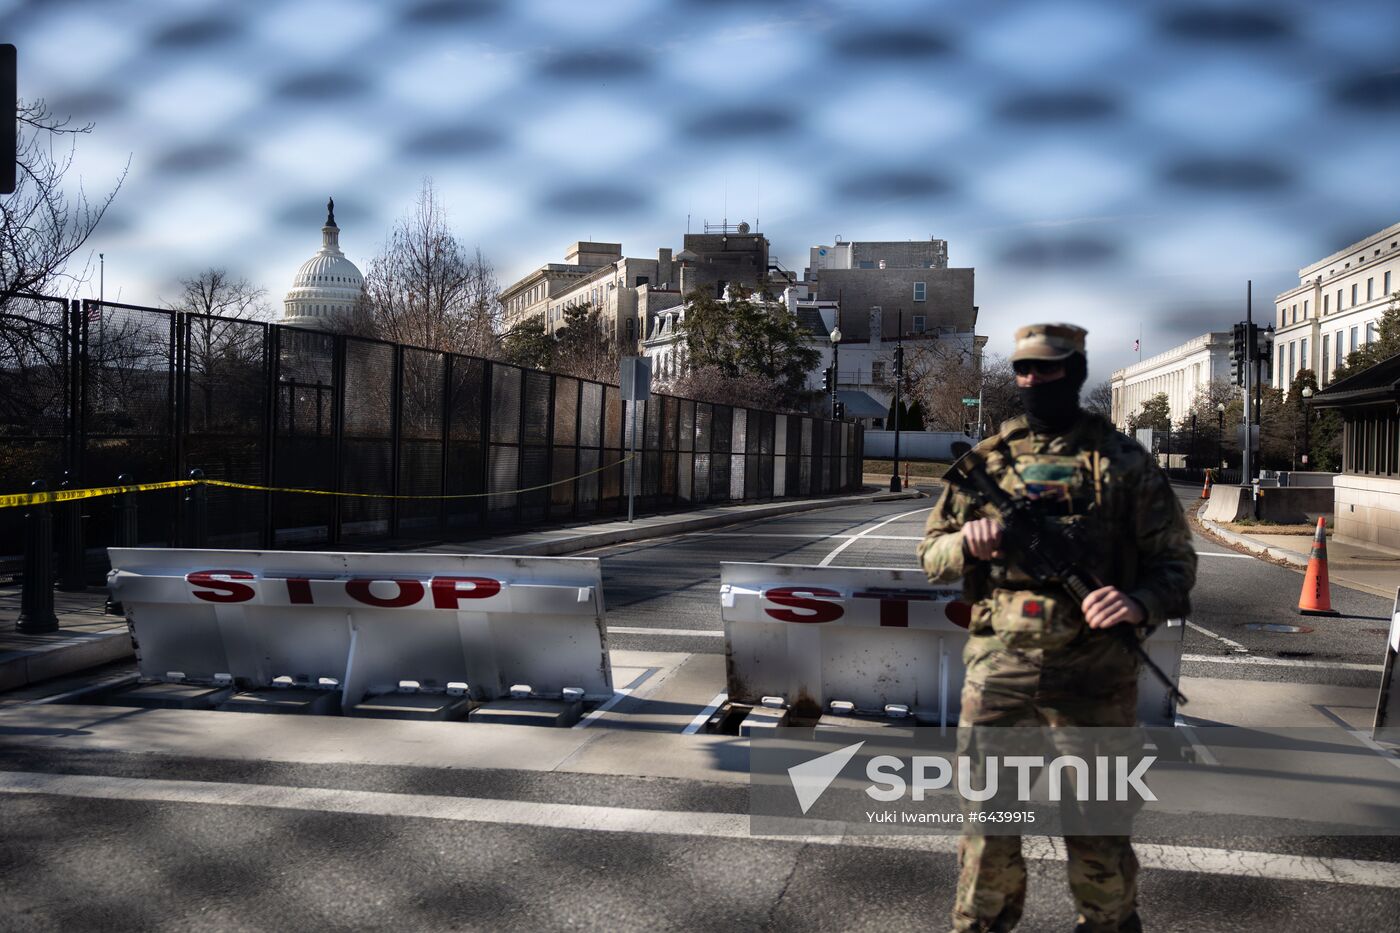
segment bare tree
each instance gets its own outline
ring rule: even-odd
[[[1089,387],[1085,393],[1082,406],[1085,410],[1102,415],[1105,419],[1112,419],[1112,393],[1111,384],[1107,379]]]
[[[211,267],[196,274],[179,280],[181,291],[174,302],[164,302],[165,307],[183,312],[241,319],[270,320],[274,314],[266,288],[256,287],[245,278],[234,279],[226,269]]]
[[[396,223],[379,254],[370,261],[366,275],[363,320],[377,337],[399,343],[478,356],[495,356],[497,325],[501,317],[497,282],[493,269],[479,248],[469,252],[449,227],[446,211],[430,179],[425,179],[414,206]]]
[[[1002,422],[1021,413],[1022,409],[1015,390],[1014,377],[1009,361],[1002,357],[935,340],[926,346],[906,346],[906,373],[912,396],[922,403],[924,421],[929,430],[964,431],[978,419],[979,407],[966,405],[963,399],[981,397],[981,426],[984,434],[997,430]]]
[[[261,408],[261,380],[266,329],[261,325],[274,316],[266,289],[252,285],[246,278],[233,278],[225,269],[212,267],[180,280],[180,293],[174,302],[164,302],[165,308],[189,314],[186,363],[190,377],[193,431],[234,430],[253,421]]]
[[[69,118],[58,118],[41,99],[18,103],[17,183],[15,192],[0,199],[0,311],[20,292],[71,295],[89,275],[87,267],[80,271],[69,269],[69,260],[86,243],[102,219],[126,177],[125,167],[109,193],[90,201],[80,181],[71,196],[65,181],[73,162],[77,135],[90,133],[94,124],[74,125]],[[67,138],[67,152],[61,144]]]

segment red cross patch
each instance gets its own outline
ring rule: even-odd
[[[1040,618],[1043,613],[1043,606],[1041,602],[1036,600],[1028,600],[1023,603],[1023,609],[1022,611],[1023,617],[1032,618]]]

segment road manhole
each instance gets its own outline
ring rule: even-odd
[[[1246,623],[1243,627],[1250,630],[1285,634],[1300,633],[1305,634],[1314,632],[1312,627],[1279,623]]]
[[[1390,630],[1383,628],[1368,628],[1363,630],[1370,634],[1383,635],[1388,635]]]

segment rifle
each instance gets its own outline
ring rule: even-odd
[[[1083,567],[1087,547],[1077,528],[1063,529],[1045,521],[1042,513],[1032,500],[1010,496],[987,472],[985,466],[976,454],[966,453],[954,463],[945,476],[947,480],[985,506],[990,506],[999,514],[1003,527],[1003,548],[1016,555],[1018,566],[1039,583],[1061,585],[1080,605],[1094,591],[1105,585],[1097,576]],[[1187,699],[1162,669],[1148,656],[1131,627],[1119,624],[1113,631],[1122,633],[1122,644],[1130,653],[1134,652],[1168,690],[1178,705],[1186,706]]]

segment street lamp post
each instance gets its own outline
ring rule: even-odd
[[[1304,444],[1304,449],[1302,457],[1302,462],[1305,467],[1309,466],[1310,452],[1310,405],[1314,390],[1309,386],[1304,386],[1301,391],[1304,402],[1305,416],[1304,427],[1305,431]]]
[[[893,470],[890,485],[890,491],[896,493],[901,491],[901,482],[899,473],[901,417],[900,407],[903,366],[902,333],[902,308],[898,313],[897,336],[897,344],[895,354],[895,384],[894,407],[895,426]]]
[[[838,322],[829,335],[833,351],[832,377],[831,384],[831,407],[832,417],[835,418],[836,412],[836,403],[838,398],[839,370],[839,347],[842,337]]]
[[[1196,413],[1192,412],[1190,418],[1191,431],[1190,442],[1188,452],[1188,475],[1189,477],[1190,463],[1196,460],[1195,448],[1196,436]]]
[[[1224,403],[1222,402],[1217,404],[1218,421],[1217,448],[1217,460],[1220,464],[1221,469],[1225,469],[1225,462],[1223,456],[1223,426],[1225,407]]]

